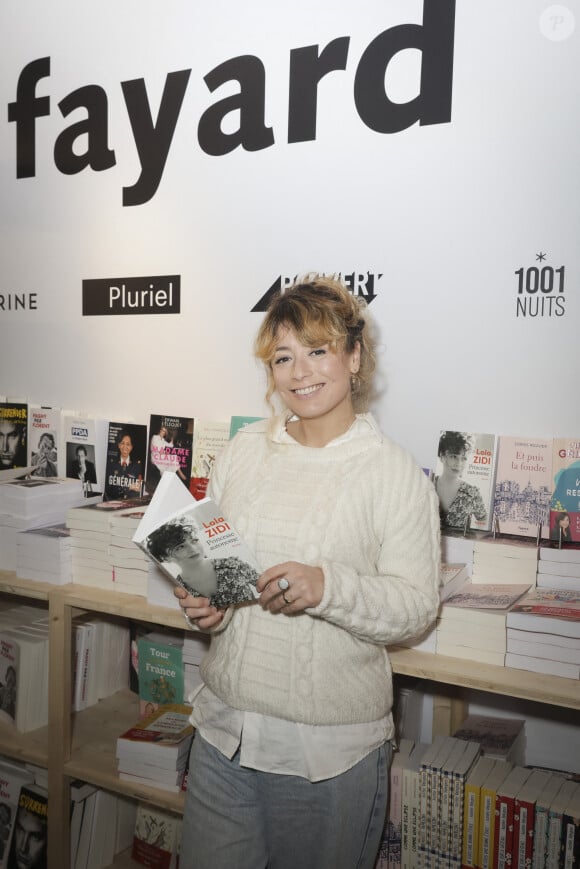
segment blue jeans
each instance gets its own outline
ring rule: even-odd
[[[380,747],[349,770],[335,778],[313,783],[301,777],[267,773],[240,767],[239,752],[229,760],[197,734],[193,742],[184,815],[179,869],[323,869],[374,869],[386,815],[388,791],[388,769],[391,753],[390,743]]]

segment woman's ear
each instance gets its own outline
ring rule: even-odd
[[[350,359],[350,371],[352,375],[357,374],[360,368],[360,343],[358,340],[356,343]]]

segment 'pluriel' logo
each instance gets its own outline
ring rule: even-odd
[[[82,316],[161,314],[180,314],[180,275],[166,275],[162,276],[130,277],[82,280]]]

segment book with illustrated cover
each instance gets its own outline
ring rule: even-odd
[[[166,810],[142,803],[138,803],[131,857],[136,862],[152,869],[175,869],[178,864],[178,855],[182,821],[180,817]]]
[[[459,591],[447,598],[445,602],[445,607],[454,607],[470,609],[501,610],[507,610],[515,604],[530,588],[530,584],[476,584],[468,583]]]
[[[210,473],[217,456],[229,439],[230,426],[229,422],[196,420],[193,445],[193,458],[190,485],[190,491],[198,501],[206,495]]]
[[[173,471],[184,485],[189,488],[190,483],[193,454],[194,421],[191,417],[151,414],[149,425],[149,441],[146,468],[145,486],[146,494],[152,495],[156,489],[163,473],[167,471]]]
[[[562,544],[580,541],[580,438],[554,438],[552,466],[553,478],[553,490],[550,505],[550,538]]]
[[[561,619],[567,619],[580,623],[580,593],[573,590],[542,588],[536,588],[531,590],[514,605],[510,615],[517,616],[522,616],[527,614],[541,616],[552,616]],[[531,627],[536,623],[531,619],[526,623],[533,630],[540,630],[536,627]],[[511,618],[511,626],[515,628],[517,619]]]
[[[158,709],[160,705],[175,703],[184,704],[184,695],[183,632],[176,634],[167,632],[153,631],[142,636],[137,640],[138,654],[139,703],[140,714],[145,717]]]
[[[455,731],[453,735],[462,740],[474,741],[480,744],[483,755],[497,759],[508,760],[523,765],[525,734],[525,720],[521,719],[475,714],[469,714]]]
[[[104,490],[104,500],[124,500],[142,497],[144,488],[145,469],[147,454],[147,426],[142,424],[129,423],[109,422],[105,479]]]
[[[442,431],[440,435],[434,481],[435,488],[438,495],[442,528],[458,528],[464,530],[472,529],[486,531],[491,530],[492,524],[497,447],[496,436],[492,434],[472,432]]]
[[[61,408],[30,405],[28,413],[28,464],[32,466],[31,476],[46,477],[64,476],[66,472],[65,463],[62,458],[62,413]]]
[[[159,708],[149,716],[138,721],[117,739],[116,755],[120,764],[125,763],[128,772],[127,761],[141,762],[167,769],[176,769],[185,765],[194,730],[190,722],[191,706],[179,704],[167,704]]]
[[[167,472],[163,476],[132,539],[160,568],[175,584],[181,586],[194,596],[209,598],[210,604],[220,608],[258,597],[255,586],[261,571],[253,555],[215,502],[208,498],[197,501],[181,484],[175,473]]]
[[[549,532],[549,513],[552,488],[552,439],[505,436],[501,435],[498,440],[498,453],[494,503],[494,513],[497,531],[502,534],[511,534],[519,536],[537,538],[539,526],[543,537],[547,537]]]
[[[26,467],[28,454],[27,446],[28,442],[28,406],[27,402],[5,401],[0,404],[0,470],[6,470]]]

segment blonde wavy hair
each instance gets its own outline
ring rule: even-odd
[[[290,328],[302,344],[314,348],[328,343],[332,350],[350,355],[356,348],[357,342],[360,348],[360,369],[351,379],[352,400],[355,411],[361,412],[367,409],[376,364],[374,342],[370,334],[367,312],[367,305],[364,299],[352,295],[340,280],[315,274],[310,274],[300,279],[272,301],[255,339],[254,354],[265,365],[268,381],[266,399],[270,405],[275,388],[272,373],[272,364],[280,328]]]

